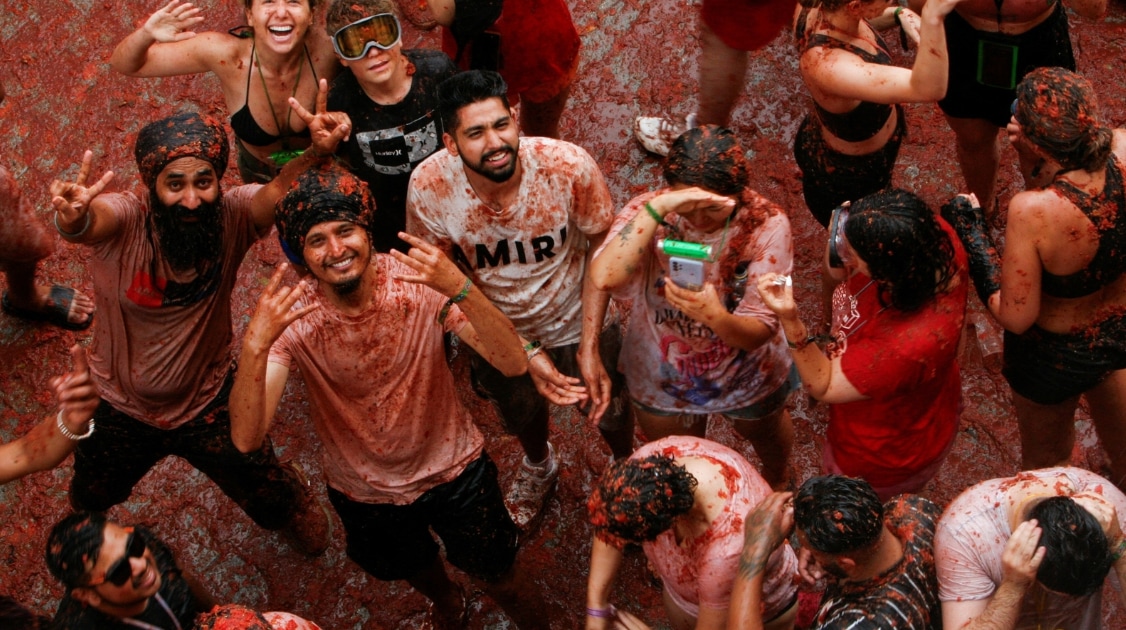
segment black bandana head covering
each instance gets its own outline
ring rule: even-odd
[[[321,167],[308,169],[299,175],[285,196],[277,202],[275,219],[279,235],[295,262],[303,262],[304,241],[310,229],[321,223],[333,221],[347,221],[358,225],[369,231],[375,208],[375,203],[367,184],[342,167],[330,163]]]
[[[217,179],[222,177],[228,165],[229,142],[222,125],[212,118],[192,112],[183,112],[151,123],[141,129],[136,140],[134,152],[140,176],[150,190],[154,190],[158,175],[170,163],[183,157],[195,157],[210,162],[215,170]]]

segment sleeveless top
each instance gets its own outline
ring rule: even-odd
[[[248,66],[246,97],[243,107],[233,114],[230,119],[230,123],[235,136],[249,146],[262,147],[271,145],[286,137],[296,137],[307,138],[311,136],[307,128],[299,132],[282,135],[274,135],[267,132],[260,126],[254,118],[249,107],[249,93],[254,65],[254,47],[252,46],[251,62]],[[319,80],[309,52],[306,45],[304,50],[307,61],[312,71],[315,83]]]
[[[1081,210],[1096,228],[1099,238],[1098,248],[1094,257],[1085,269],[1061,277],[1042,270],[1041,289],[1044,294],[1059,298],[1077,298],[1089,295],[1118,279],[1126,269],[1126,219],[1120,214],[1126,211],[1126,197],[1124,193],[1122,168],[1112,152],[1105,168],[1105,184],[1101,193],[1092,195],[1063,180],[1054,181],[1050,187]]]
[[[862,101],[852,110],[842,113],[828,112],[814,100],[814,105],[817,116],[824,127],[835,136],[846,142],[860,142],[875,136],[885,125],[893,110],[893,105]],[[798,46],[802,53],[816,47],[825,47],[841,49],[856,55],[867,62],[882,65],[892,65],[892,61],[882,38],[873,29],[876,39],[877,53],[873,54],[863,49],[824,34],[815,33],[807,37],[805,33],[806,19],[810,8],[803,8],[794,27],[794,36]]]

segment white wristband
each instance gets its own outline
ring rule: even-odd
[[[57,418],[57,428],[62,435],[72,441],[78,441],[86,439],[93,435],[95,428],[95,422],[93,418],[89,418],[87,431],[81,435],[76,434],[70,431],[63,420],[64,411],[60,409]]]

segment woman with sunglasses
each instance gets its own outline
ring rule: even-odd
[[[1014,195],[1008,207],[1003,257],[999,261],[982,211],[972,199],[961,198],[943,209],[970,252],[973,277],[978,294],[1005,329],[1003,374],[1012,388],[1022,445],[1022,468],[1026,470],[1065,464],[1070,460],[1074,443],[1074,416],[1080,397],[1085,397],[1111,472],[1107,477],[1120,488],[1126,488],[1126,270],[1126,131],[1104,123],[1091,83],[1080,75],[1059,67],[1035,69],[1020,82],[1008,132],[1021,160],[1026,183],[1031,189]]]
[[[899,493],[920,491],[936,474],[954,440],[961,410],[961,383],[956,358],[963,327],[969,283],[965,253],[952,228],[934,214],[920,198],[904,190],[886,190],[851,203],[848,219],[834,222],[839,233],[830,235],[829,251],[834,252],[845,277],[833,294],[833,323],[828,340],[812,335],[799,317],[791,286],[769,273],[758,280],[758,292],[767,306],[777,314],[804,386],[811,397],[829,404],[829,420],[822,455],[824,473],[864,478],[884,501]],[[826,342],[824,353],[816,342]]]
[[[927,0],[920,17],[884,0],[801,0],[794,19],[794,37],[799,51],[801,76],[812,97],[812,110],[803,121],[795,138],[794,153],[801,171],[805,202],[816,220],[827,228],[831,210],[845,201],[854,200],[887,187],[906,128],[901,103],[938,101],[945,94],[947,83],[947,54],[943,19],[961,0]],[[915,19],[921,19],[917,37],[919,51],[912,69],[893,66],[888,50],[873,26],[900,23],[913,32]]]
[[[638,421],[650,441],[674,434],[704,437],[709,413],[731,419],[737,432],[750,441],[763,464],[763,477],[776,489],[788,483],[788,461],[792,446],[792,426],[786,403],[797,382],[775,315],[765,307],[752,286],[763,273],[790,274],[793,255],[789,220],[782,209],[748,188],[748,165],[733,132],[710,124],[687,131],[672,143],[663,172],[670,187],[634,198],[618,215],[589,271],[597,287],[633,304],[620,361]],[[679,261],[668,253],[671,240],[711,249],[708,260]],[[704,270],[697,287],[687,287],[671,267],[682,264]]]
[[[405,253],[411,247],[397,237],[398,233],[406,231],[406,198],[408,185],[414,168],[441,148],[442,129],[437,112],[437,86],[459,71],[452,61],[441,51],[420,49],[404,50],[401,43],[399,22],[394,0],[332,0],[327,8],[326,27],[341,64],[347,69],[333,83],[328,98],[328,110],[347,114],[351,123],[351,132],[338,149],[351,171],[367,183],[375,199],[378,218],[371,230],[375,250],[386,253],[395,248]]]
[[[327,38],[317,31],[310,32],[316,0],[245,0],[245,14],[250,28],[225,33],[211,32],[196,33],[190,29],[203,21],[200,9],[187,2],[173,0],[149,17],[143,26],[120,42],[111,56],[111,66],[119,72],[136,77],[162,77],[211,72],[219,78],[228,110],[232,112],[231,125],[237,138],[239,172],[245,183],[266,183],[273,179],[282,166],[310,145],[309,133],[303,121],[292,113],[287,101],[292,96],[313,112],[319,80],[331,81],[340,69]]]

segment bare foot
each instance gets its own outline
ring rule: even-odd
[[[32,297],[9,289],[4,296],[4,310],[15,316],[29,319],[45,321],[67,328],[77,330],[85,328],[95,310],[95,302],[82,292],[59,285],[38,285],[34,286],[34,293]],[[61,310],[66,307],[65,318],[66,326],[60,322]]]

